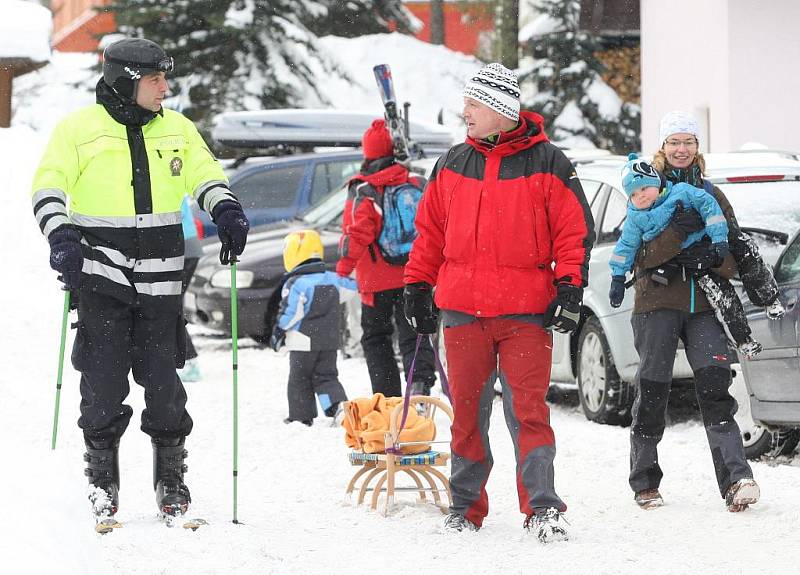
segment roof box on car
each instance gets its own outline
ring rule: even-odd
[[[266,148],[279,145],[313,147],[355,147],[360,146],[362,136],[373,120],[382,116],[378,113],[357,112],[328,109],[276,109],[272,110],[231,112],[218,114],[212,133],[213,140],[233,148]],[[452,144],[452,134],[447,128],[434,124],[423,124],[412,121],[410,125],[410,139],[424,148],[449,148]]]

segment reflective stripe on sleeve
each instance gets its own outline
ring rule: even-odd
[[[63,217],[68,217],[65,205],[58,201],[53,201],[43,205],[35,212],[35,216],[38,223],[41,227],[43,218],[48,215],[57,214],[65,216]]]
[[[203,209],[210,214],[218,203],[222,201],[231,201],[238,202],[227,185],[221,181],[211,181],[203,184],[196,190],[194,196]]]
[[[32,195],[31,202],[34,207],[43,200],[49,198],[54,198],[58,200],[63,204],[66,205],[66,196],[65,192],[57,188],[47,188],[39,190]]]
[[[55,215],[47,220],[42,232],[45,238],[49,238],[49,235],[58,227],[65,224],[70,224],[71,220],[65,215]]]

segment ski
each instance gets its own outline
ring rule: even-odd
[[[208,523],[205,519],[199,518],[187,518],[181,513],[173,514],[161,512],[158,516],[164,524],[169,528],[180,526],[185,529],[196,531],[202,526],[208,525]]]
[[[405,128],[405,123],[398,113],[397,103],[391,71],[388,64],[381,64],[373,67],[373,71],[376,79],[384,107],[386,124],[392,138],[395,159],[401,163],[409,161],[410,155],[410,150]]]
[[[116,529],[124,527],[123,525],[112,516],[106,516],[102,517],[97,517],[96,520],[95,529],[96,533],[101,534],[106,534],[111,532]]]

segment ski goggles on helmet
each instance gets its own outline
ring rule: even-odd
[[[125,66],[125,70],[133,79],[137,75],[144,75],[156,72],[162,72],[166,73],[174,71],[174,58],[167,56],[155,63],[149,63],[133,62],[123,59],[107,56],[103,59],[110,63],[116,64],[121,66]]]

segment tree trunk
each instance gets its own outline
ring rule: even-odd
[[[13,76],[11,67],[0,66],[0,128],[6,128],[10,127],[11,113],[12,83]]]
[[[509,69],[517,69],[519,64],[518,52],[519,16],[519,0],[499,0],[498,4],[499,8],[499,58],[501,63]]]
[[[444,0],[431,0],[430,5],[431,14],[430,23],[431,30],[430,41],[433,44],[445,45],[445,41]]]

